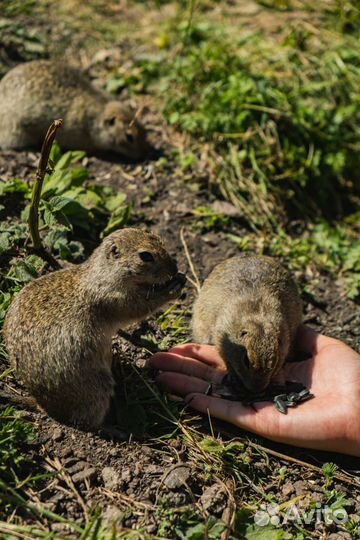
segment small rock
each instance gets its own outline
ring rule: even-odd
[[[70,456],[63,459],[63,464],[66,469],[69,470],[71,465],[79,462],[77,458],[73,456]],[[76,472],[76,469],[75,471],[72,472]]]
[[[120,482],[120,478],[118,473],[114,468],[110,467],[104,467],[102,470],[102,477],[104,484],[105,488],[110,489],[108,490],[114,491],[119,489]]]
[[[91,60],[91,64],[105,64],[111,66],[118,66],[123,59],[122,50],[118,47],[111,47],[113,48],[101,49],[96,52]]]
[[[51,523],[51,531],[55,531],[58,533],[65,533],[65,534],[69,532],[68,530],[68,526],[66,523],[56,522],[55,523]]]
[[[65,458],[69,456],[73,453],[73,449],[72,448],[68,446],[64,446],[64,447],[59,449],[57,452],[58,456],[62,458]]]
[[[168,497],[169,503],[173,508],[184,506],[188,501],[186,496],[183,492],[179,491],[180,492],[171,492]]]
[[[318,503],[322,503],[324,500],[324,495],[322,493],[313,491],[315,492],[312,492],[311,497],[312,501]]]
[[[200,498],[200,502],[204,510],[210,511],[211,510],[217,513],[223,510],[224,506],[224,492],[222,488],[217,484],[213,484],[213,485],[205,488]]]
[[[328,536],[328,540],[352,540],[352,537],[350,533],[343,531],[336,533],[332,533]]]
[[[187,204],[182,202],[182,203],[175,204],[174,211],[180,214],[186,215],[191,213],[191,210]]]
[[[241,213],[239,209],[237,208],[232,204],[228,202],[219,200],[216,200],[212,205],[213,210],[217,213],[225,216],[234,217],[240,217]]]
[[[295,491],[294,485],[290,482],[286,482],[282,487],[282,495],[283,493],[284,497],[288,497],[294,493]]]
[[[308,483],[302,480],[297,480],[299,481],[294,482],[293,485],[294,488],[297,496],[305,494],[308,492]]]
[[[115,506],[111,505],[108,505],[105,510],[104,515],[104,520],[107,525],[113,525],[118,521],[120,520],[123,514],[123,513],[120,509]]]
[[[190,476],[190,468],[184,465],[180,466],[176,466],[168,471],[170,472],[165,473],[166,475],[164,479],[164,483],[170,490],[176,489],[181,487],[186,483]]]
[[[84,460],[86,458],[87,454],[84,449],[76,449],[74,452],[77,458]]]
[[[68,460],[66,463],[67,467],[66,467],[68,472],[71,474],[73,474],[85,469],[89,467],[89,465],[86,461],[80,460],[81,461],[76,461],[76,463],[74,465],[68,466]],[[70,463],[72,461],[71,459]]]
[[[72,478],[73,482],[76,483],[83,481],[86,479],[89,479],[95,476],[96,474],[96,469],[94,468],[88,468],[73,475]]]
[[[152,457],[154,452],[153,448],[144,445],[142,448],[142,453],[150,457]]]
[[[63,430],[61,427],[57,427],[53,430],[52,439],[55,441],[59,441],[63,438],[64,434]]]
[[[154,464],[150,464],[146,466],[145,467],[144,471],[145,469],[146,474],[157,474],[161,473],[163,469],[159,466]]]
[[[121,479],[123,482],[130,483],[132,476],[131,472],[129,468],[125,469],[124,469],[121,474]]]

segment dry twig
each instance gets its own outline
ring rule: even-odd
[[[54,268],[59,268],[59,264],[57,262],[43,247],[39,231],[39,207],[42,188],[45,176],[48,170],[48,164],[50,152],[58,129],[63,123],[62,119],[58,119],[51,124],[47,132],[43,143],[38,167],[33,188],[28,221],[30,233],[34,249],[40,253]]]
[[[197,274],[195,270],[193,262],[191,258],[187,244],[184,235],[184,230],[185,229],[181,228],[180,233],[180,238],[184,249],[185,255],[189,265],[190,269],[191,272],[194,278],[194,280],[190,279],[192,278],[187,277],[188,281],[194,286],[197,292],[198,293],[199,293],[201,288],[201,284]]]

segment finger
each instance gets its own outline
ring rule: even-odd
[[[214,367],[218,367],[226,369],[225,363],[220,356],[215,347],[211,345],[190,343],[190,344],[179,345],[172,348],[170,352],[193,358],[210,365]]]
[[[165,352],[163,353],[157,353],[150,358],[148,363],[152,367],[167,372],[173,372],[180,373],[199,378],[209,382],[220,383],[227,372],[223,369],[218,369],[213,367],[198,360],[170,352]]]
[[[233,424],[241,428],[266,436],[269,430],[269,427],[267,418],[270,416],[275,416],[274,413],[281,416],[273,407],[273,405],[256,403],[254,407],[246,406],[239,402],[232,401],[205,395],[200,393],[191,393],[184,399],[190,406],[200,412],[204,413]],[[275,432],[279,429],[275,425],[273,429]],[[268,413],[270,410],[270,415]]]
[[[315,406],[311,401],[301,404],[301,410],[290,409],[287,415],[280,414],[271,404],[261,403],[255,405],[256,411],[237,403],[196,393],[186,396],[185,400],[190,406],[198,411],[231,423],[242,428],[275,441],[301,447],[352,454],[356,456],[360,456],[359,445],[359,440],[350,439],[344,434],[343,423],[334,423],[334,409],[331,405],[331,400],[327,399]],[[317,415],[322,417],[316,422]]]
[[[293,444],[299,443],[303,445],[305,440],[310,436],[314,437],[313,431],[317,432],[319,428],[314,422],[313,405],[310,401],[301,405],[301,410],[295,409],[289,409],[286,415],[282,414],[276,409],[272,403],[265,402],[255,403],[252,407],[241,404],[243,403],[213,397],[198,393],[193,393],[185,397],[185,400],[190,406],[198,411],[231,423],[238,427],[279,442],[283,442]],[[308,426],[310,426],[311,435],[308,434],[309,429]],[[303,429],[298,428],[303,424]]]
[[[308,326],[304,325],[301,325],[298,330],[296,338],[296,347],[297,351],[307,354],[312,355],[319,353],[325,346],[334,345],[340,341],[326,336],[317,332]]]
[[[187,375],[169,372],[164,373],[156,377],[156,382],[163,387],[172,392],[178,395],[184,396],[190,393],[205,393],[209,386],[209,382],[203,380],[198,378],[189,376]]]

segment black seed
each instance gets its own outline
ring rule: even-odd
[[[279,394],[274,397],[274,398],[286,401],[288,399],[288,395],[285,393],[281,394]]]
[[[285,404],[287,407],[296,407],[297,405],[297,403],[293,401],[286,401]]]
[[[287,407],[284,401],[276,397],[274,399],[274,403],[276,408],[280,413],[285,414],[287,413]]]
[[[308,393],[308,394],[301,396],[299,401],[300,403],[310,400],[308,399],[312,399],[314,396],[313,394]]]

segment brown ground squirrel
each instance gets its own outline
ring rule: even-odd
[[[194,306],[192,324],[194,342],[214,344],[228,367],[231,381],[240,380],[246,388],[252,391],[260,391],[266,388],[272,379],[279,371],[290,354],[295,336],[302,319],[302,303],[295,283],[290,272],[275,259],[264,256],[253,256],[240,255],[231,258],[217,265],[205,281]]]
[[[0,148],[7,149],[40,148],[47,129],[55,118],[62,118],[64,122],[57,135],[59,143],[64,149],[84,150],[91,153],[102,152],[110,152],[119,154],[131,159],[143,158],[149,147],[147,143],[145,130],[130,108],[95,89],[81,72],[58,62],[43,60],[37,60],[18,65],[7,73],[0,82]]]
[[[51,416],[63,422],[73,424],[86,429],[96,429],[101,425],[108,410],[114,385],[111,369],[112,357],[112,337],[118,330],[147,317],[154,311],[178,296],[185,282],[185,275],[178,273],[176,261],[171,258],[158,236],[136,229],[128,228],[114,232],[108,236],[84,263],[67,269],[59,270],[39,278],[24,287],[12,303],[5,319],[4,336],[11,363],[16,369],[17,375],[37,401]]]

